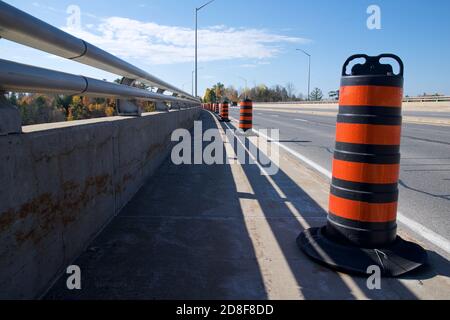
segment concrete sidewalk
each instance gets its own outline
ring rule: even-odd
[[[82,291],[70,291],[66,289],[66,274],[62,277],[46,295],[45,299],[425,299],[450,298],[449,262],[437,253],[430,251],[430,265],[401,279],[382,279],[382,290],[369,290],[366,286],[366,278],[350,276],[332,271],[309,260],[297,247],[295,239],[304,228],[323,225],[325,221],[329,186],[325,179],[281,150],[281,170],[275,176],[262,176],[257,165],[174,165],[168,160],[125,208],[74,263],[80,266],[82,273]],[[228,125],[220,124],[209,112],[202,112],[203,129],[216,128],[226,129]],[[233,147],[226,142],[227,157],[235,157]]]

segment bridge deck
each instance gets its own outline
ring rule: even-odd
[[[445,259],[430,251],[431,266],[402,279],[383,279],[382,290],[369,291],[364,277],[353,277],[332,271],[309,260],[296,246],[295,239],[304,227],[321,225],[325,223],[329,182],[285,153],[281,152],[281,170],[274,176],[262,176],[256,165],[173,165],[169,159],[122,211],[99,235],[82,255],[74,263],[82,268],[82,291],[67,291],[64,274],[47,294],[46,299],[299,299],[344,299],[367,298],[381,299],[448,298],[449,290],[448,277],[444,278]],[[207,112],[202,112],[203,130],[216,127],[227,128]],[[228,157],[235,157],[228,144]]]

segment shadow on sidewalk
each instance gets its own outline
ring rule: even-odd
[[[375,299],[416,299],[415,295],[398,280],[389,278],[383,284],[383,290],[369,291],[366,286],[366,278],[342,275],[309,260],[298,248],[295,240],[299,233],[310,225],[319,226],[325,224],[326,212],[284,170],[271,177],[262,176],[257,165],[245,164],[241,166],[254,193],[239,192],[243,177],[236,177],[230,165],[174,165],[169,158],[122,211],[99,235],[74,264],[80,266],[82,274],[82,291],[69,291],[66,287],[67,275],[63,275],[48,293],[45,299],[267,299],[273,296],[271,279],[284,280],[305,299],[353,299],[365,296]],[[279,252],[293,278],[278,274],[278,269],[271,269],[271,264],[276,265],[265,246],[265,238],[258,238],[258,226],[266,224]],[[217,128],[216,121],[209,112],[202,112],[203,132],[211,128]],[[243,202],[250,200],[258,204],[254,212],[243,212]],[[226,124],[221,124],[223,129],[227,128]],[[250,142],[246,140],[247,148]]]
[[[252,243],[248,234],[231,170],[229,165],[173,165],[169,158],[165,163],[122,211],[100,234],[89,247],[74,263],[82,269],[82,290],[70,292],[66,287],[66,274],[62,277],[48,293],[45,299],[268,299]],[[211,115],[203,112],[201,116],[203,123],[203,131],[217,127]]]
[[[307,299],[355,299],[354,293],[358,291],[362,293],[369,299],[417,299],[416,295],[412,292],[398,279],[386,278],[382,279],[382,290],[369,290],[366,285],[367,277],[353,275],[349,281],[349,277],[331,270],[313,262],[304,255],[297,246],[295,240],[299,233],[309,225],[314,227],[324,225],[327,212],[318,204],[294,181],[280,168],[277,174],[267,177],[261,175],[260,170],[256,165],[246,165],[242,166],[254,190],[265,216],[271,227],[273,233],[290,266],[291,271],[295,276],[303,296]],[[408,279],[420,280],[419,275],[425,272],[418,270],[415,275],[410,274]],[[231,128],[236,129],[233,124],[223,125],[223,129]],[[302,223],[295,216],[299,213],[306,223]],[[246,139],[245,144],[248,150],[251,142]],[[272,183],[276,185],[283,196],[273,187]],[[296,209],[292,210],[287,204],[289,204]],[[321,221],[316,217],[324,217]],[[344,281],[342,277],[348,280]]]

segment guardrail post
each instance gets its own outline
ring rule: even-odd
[[[155,103],[155,107],[157,111],[169,111],[169,107],[168,106],[165,102],[161,101],[156,101]],[[157,89],[157,93],[160,94],[162,94],[166,91],[163,89]]]
[[[5,135],[22,133],[22,129],[21,116],[19,111],[16,106],[13,106],[5,97],[3,92],[0,92],[0,136]]]
[[[171,109],[176,109],[181,110],[183,106],[183,103],[177,103],[173,102],[175,103],[171,103]],[[175,93],[172,95],[175,97],[179,96]]]
[[[135,100],[117,99],[117,111],[119,116],[141,116],[142,112],[141,108],[135,103]],[[129,86],[133,86],[136,80],[123,77],[120,83],[120,84]]]

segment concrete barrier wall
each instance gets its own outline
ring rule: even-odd
[[[39,297],[81,252],[95,236],[128,202],[168,156],[171,149],[170,136],[176,128],[191,128],[200,111],[199,107],[179,111],[146,114],[139,118],[116,117],[82,121],[24,127],[24,134],[0,136],[0,298],[26,299]]]

